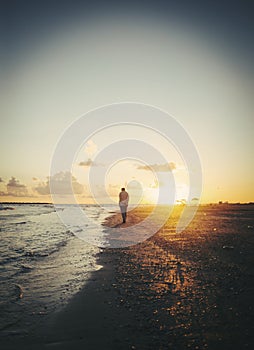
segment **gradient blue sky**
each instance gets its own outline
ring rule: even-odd
[[[51,157],[58,139],[66,128],[79,116],[94,108],[107,104],[125,101],[141,102],[160,107],[176,118],[190,135],[199,152],[203,169],[204,182],[203,203],[221,200],[238,201],[254,201],[253,133],[254,87],[253,67],[254,57],[253,36],[254,32],[253,1],[157,1],[129,2],[95,1],[47,1],[7,1],[2,4],[2,18],[0,22],[2,36],[1,55],[1,123],[0,138],[1,156],[0,191],[2,200],[30,200],[41,201],[50,199],[35,189],[47,185]],[[103,142],[96,140],[97,148],[103,147]],[[76,180],[82,184],[82,177]]]

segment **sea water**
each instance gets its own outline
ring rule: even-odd
[[[99,245],[103,246],[103,227],[101,223],[113,208],[104,208],[94,205],[85,205],[81,207],[89,217],[98,224],[93,226],[89,220],[82,227],[77,224],[73,230],[62,223],[53,205],[47,204],[16,204],[11,206],[15,210],[0,210],[1,255],[0,260],[1,271],[0,278],[0,329],[3,335],[18,332],[28,327],[36,318],[45,316],[65,305],[72,296],[80,290],[89,279],[92,272],[100,268],[97,264],[96,256],[100,251]],[[88,243],[75,235],[75,231],[82,232],[86,231],[101,238],[101,242],[97,242],[97,246]],[[60,209],[66,212],[67,217],[71,212],[71,207],[64,206]]]

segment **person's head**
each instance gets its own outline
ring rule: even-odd
[[[121,188],[121,191],[125,191],[125,188]]]

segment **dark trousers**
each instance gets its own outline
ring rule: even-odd
[[[124,224],[126,222],[127,214],[127,206],[120,206],[121,213],[123,221]]]

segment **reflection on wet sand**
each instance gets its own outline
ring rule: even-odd
[[[115,287],[119,294],[119,302],[136,315],[140,331],[148,330],[153,343],[156,342],[157,349],[201,349],[248,348],[253,340],[252,332],[254,328],[252,319],[254,313],[251,307],[251,292],[254,286],[253,281],[248,278],[249,272],[253,276],[253,259],[251,251],[254,243],[253,232],[248,228],[253,226],[253,209],[248,211],[242,211],[242,215],[238,216],[240,208],[233,213],[231,208],[207,207],[200,208],[192,224],[180,234],[175,234],[175,228],[182,208],[176,208],[166,224],[156,235],[144,242],[134,246],[116,251],[109,249],[109,253],[118,256],[118,262]],[[143,218],[147,213],[144,209],[138,209],[131,214]],[[231,249],[223,249],[229,245]],[[137,346],[142,346],[142,340]],[[231,220],[224,221],[230,216]],[[118,220],[116,215],[113,220]]]

